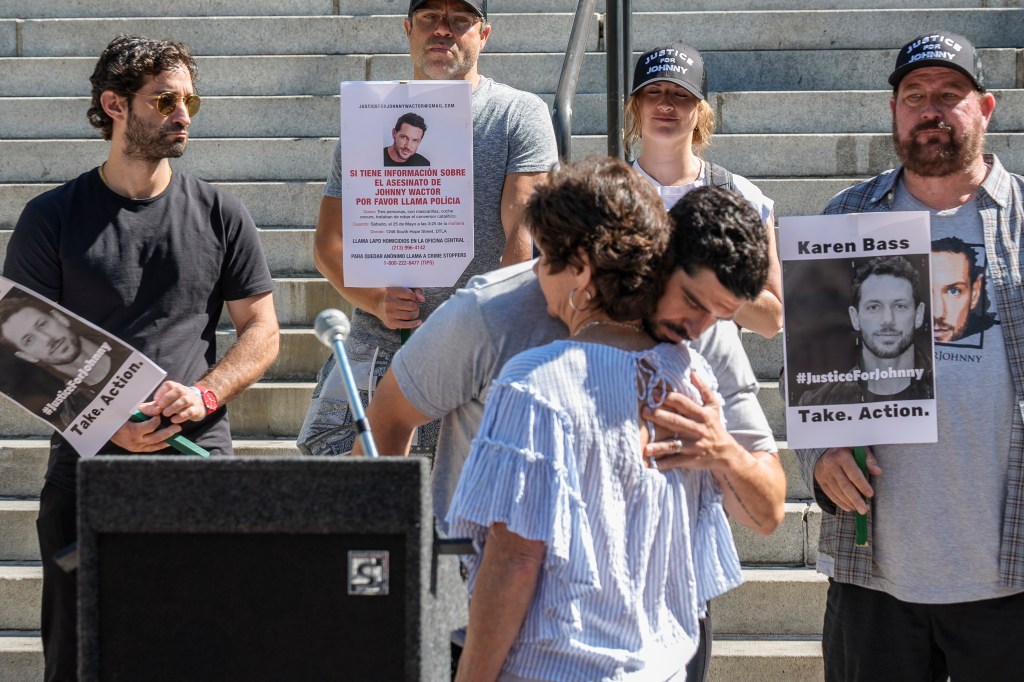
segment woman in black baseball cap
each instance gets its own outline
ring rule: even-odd
[[[726,186],[740,193],[759,211],[768,233],[771,259],[768,282],[758,298],[744,306],[736,316],[737,323],[768,338],[775,335],[782,326],[781,271],[775,248],[773,202],[748,180],[703,159],[701,155],[710,144],[715,120],[714,113],[707,101],[707,79],[702,56],[694,49],[678,42],[648,50],[641,56],[635,67],[632,92],[627,102],[625,142],[631,154],[640,153],[632,165],[657,187],[667,210],[692,188],[704,185]]]

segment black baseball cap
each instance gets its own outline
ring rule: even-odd
[[[486,19],[487,15],[487,4],[486,0],[459,0],[469,6],[479,14],[482,18]],[[427,0],[410,0],[409,15],[411,15],[414,11],[427,2]]]
[[[895,90],[906,75],[917,68],[928,67],[942,67],[954,69],[962,73],[970,79],[978,90],[985,91],[983,72],[980,59],[972,43],[964,37],[957,34],[937,32],[919,36],[905,45],[897,56],[895,68],[887,80]]]
[[[707,79],[702,58],[698,51],[681,43],[672,43],[645,52],[639,59],[634,70],[631,96],[643,87],[653,82],[666,81],[679,85],[701,100],[707,100]]]

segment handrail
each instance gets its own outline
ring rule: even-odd
[[[566,162],[571,161],[572,111],[572,103],[575,96],[582,64],[586,51],[586,42],[589,36],[590,26],[595,14],[596,0],[579,0],[557,88],[552,116],[559,158]]]
[[[607,66],[607,143],[608,155],[622,159],[625,155],[623,135],[624,131],[624,107],[627,93],[630,88],[632,54],[631,41],[631,0],[606,0],[605,39]]]

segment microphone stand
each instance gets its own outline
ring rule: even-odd
[[[330,339],[335,358],[345,384],[349,405],[354,417],[353,422],[362,444],[364,452],[368,457],[375,458],[379,457],[361,401],[347,357],[343,344],[343,336],[335,333]]]

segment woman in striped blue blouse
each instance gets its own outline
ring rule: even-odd
[[[703,359],[685,345],[657,343],[640,322],[653,311],[664,286],[670,225],[655,189],[623,162],[602,157],[554,171],[528,202],[527,219],[542,255],[535,268],[550,314],[566,323],[570,338],[514,356],[491,388],[481,426],[447,516],[452,537],[472,537],[479,552],[469,560],[470,615],[466,646],[459,663],[458,680],[547,681],[641,680],[655,682],[684,680],[685,664],[697,647],[699,605],[740,583],[739,564],[717,483],[711,472],[676,469],[661,472],[641,455],[645,444],[656,435],[639,417],[643,406],[656,406],[669,387],[686,393],[698,403],[714,394],[715,381]]]

